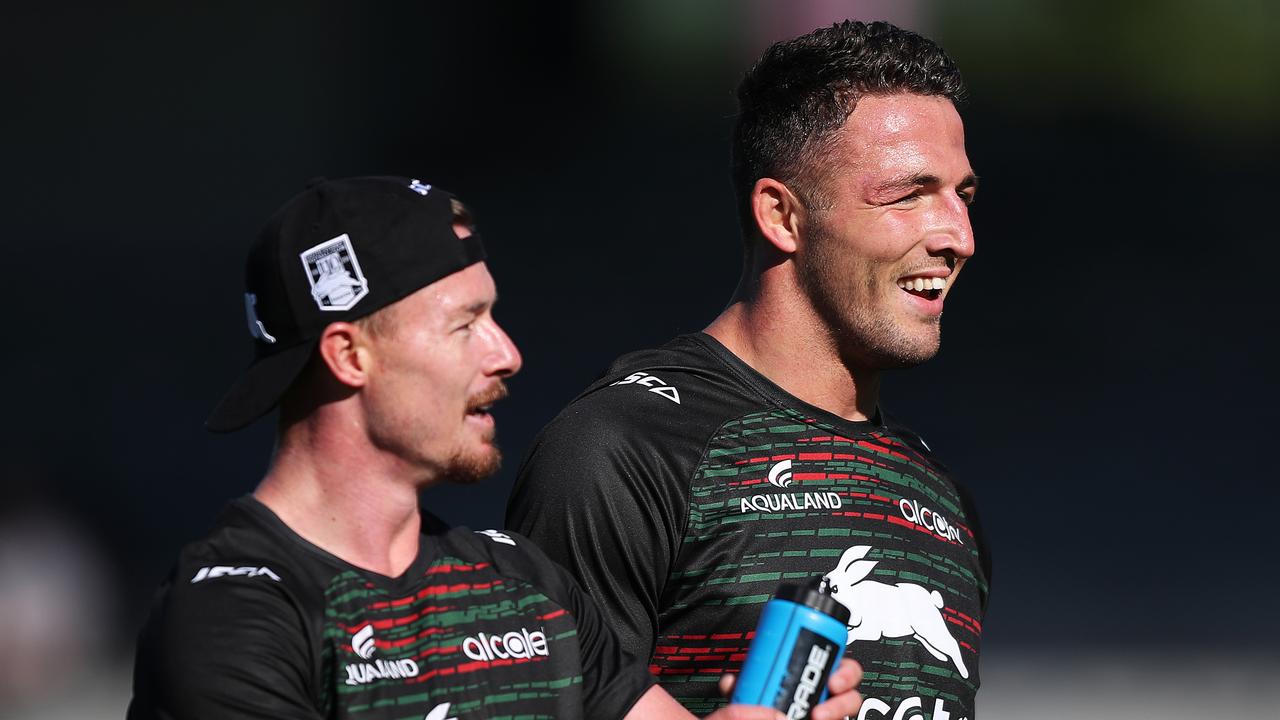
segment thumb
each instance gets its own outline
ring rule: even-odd
[[[718,682],[718,688],[722,697],[730,697],[736,684],[736,675],[731,673],[726,673],[721,676]]]

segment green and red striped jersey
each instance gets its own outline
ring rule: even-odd
[[[173,573],[161,589],[139,643],[131,718],[308,718],[439,720],[483,718],[621,718],[653,682],[642,661],[624,652],[595,606],[569,575],[522,537],[504,532],[445,528],[421,535],[419,556],[402,576],[392,579],[355,567],[302,539],[258,501],[250,497],[235,500],[206,537],[184,548]]]
[[[797,399],[752,369],[707,334],[683,335],[661,348],[624,356],[544,429],[520,470],[508,508],[507,522],[571,571],[594,598],[629,650],[648,658],[661,684],[692,711],[700,714],[724,705],[715,685],[721,673],[740,669],[762,607],[781,583],[820,577],[851,613],[847,654],[863,665],[866,718],[923,716],[935,720],[973,719],[982,621],[988,593],[989,561],[972,503],[918,436],[882,414],[867,422],[848,421]]]

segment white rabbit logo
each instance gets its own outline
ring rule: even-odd
[[[865,580],[878,561],[863,560],[872,547],[861,545],[848,548],[842,555],[835,569],[823,577],[833,597],[850,610],[848,643],[858,640],[878,641],[882,638],[913,637],[938,660],[953,662],[962,677],[968,678],[969,673],[961,657],[959,645],[948,631],[940,610],[944,604],[940,593],[909,583],[888,584]]]
[[[449,715],[451,703],[447,702],[438,705],[434,708],[425,716],[424,720],[458,720],[454,717],[446,717]]]

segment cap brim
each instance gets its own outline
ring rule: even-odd
[[[212,432],[223,433],[241,429],[271,411],[308,362],[316,343],[312,340],[255,361],[231,388],[205,422],[206,429]]]

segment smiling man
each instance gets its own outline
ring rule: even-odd
[[[863,718],[904,717],[923,712],[936,720],[973,718],[982,620],[990,569],[973,506],[920,437],[882,411],[880,373],[925,362],[939,350],[944,303],[975,248],[968,210],[977,188],[956,106],[965,91],[958,69],[940,47],[919,35],[882,23],[846,22],[770,47],[740,85],[733,168],[745,243],[743,275],[729,306],[701,333],[678,337],[663,347],[622,357],[544,430],[522,468],[508,507],[508,526],[528,535],[582,581],[631,650],[648,658],[662,685],[697,712],[720,706],[712,679],[740,664],[760,607],[783,580],[819,576],[851,612],[849,654],[864,666]]]
[[[229,718],[474,720],[499,717],[610,718],[632,720],[691,718],[650,676],[643,661],[621,649],[611,628],[576,582],[522,537],[491,530],[450,529],[419,510],[419,490],[436,482],[473,482],[495,471],[499,462],[491,405],[505,396],[504,379],[520,369],[521,355],[492,316],[497,293],[467,211],[445,191],[408,178],[376,177],[321,182],[292,199],[270,221],[248,257],[246,306],[256,359],[208,420],[210,430],[229,432],[280,406],[276,454],[253,494],[234,501],[207,535],[184,548],[140,638],[130,719]],[[815,711],[828,720],[856,711],[858,668],[851,662],[831,681],[836,696]],[[766,708],[733,707],[714,716],[722,720],[774,720],[781,715]]]

